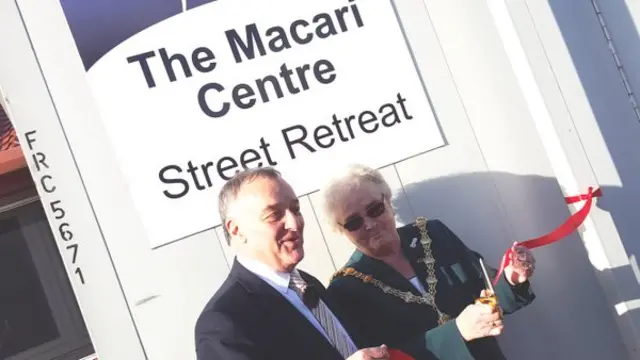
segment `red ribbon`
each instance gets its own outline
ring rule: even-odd
[[[495,286],[504,270],[504,268],[511,264],[514,247],[518,245],[531,249],[547,245],[558,241],[575,231],[584,221],[590,212],[594,198],[602,196],[602,192],[600,188],[594,189],[590,186],[587,194],[582,194],[577,196],[565,197],[566,204],[570,204],[585,200],[586,201],[583,207],[571,216],[561,225],[552,232],[540,237],[521,242],[516,242],[504,255],[498,272],[493,282]],[[407,354],[397,349],[389,349],[390,360],[416,360]]]
[[[602,192],[600,188],[593,189],[593,187],[588,187],[588,193],[575,196],[565,197],[566,204],[570,204],[585,200],[586,201],[583,207],[571,216],[561,225],[552,232],[540,237],[521,242],[514,243],[510,249],[505,252],[499,268],[493,283],[495,287],[502,273],[507,266],[511,264],[514,247],[521,246],[532,249],[550,244],[558,241],[567,236],[577,229],[584,221],[590,212],[593,198],[602,196]]]
[[[392,360],[414,360],[414,358],[413,358],[407,354],[399,350],[395,349],[389,349],[389,359]]]

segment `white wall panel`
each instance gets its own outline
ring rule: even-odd
[[[183,357],[184,349],[192,348],[194,343],[193,331],[184,331],[184,329],[191,329],[202,309],[213,293],[224,281],[228,272],[227,262],[217,236],[214,230],[209,230],[182,241],[154,250],[152,259],[156,270],[155,278],[162,280],[157,282],[157,293],[151,294],[134,305],[138,324],[146,342],[172,344],[165,347],[148,347],[148,355],[150,359],[175,359]],[[162,326],[163,322],[172,326]]]

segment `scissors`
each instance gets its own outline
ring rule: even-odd
[[[481,268],[483,272],[485,283],[485,289],[484,294],[486,295],[480,297],[475,300],[476,304],[483,304],[490,305],[494,311],[498,310],[502,313],[501,309],[499,307],[499,303],[489,276],[485,266],[482,259],[479,259]]]

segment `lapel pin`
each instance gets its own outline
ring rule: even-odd
[[[412,240],[411,244],[410,245],[411,248],[415,248],[417,245],[417,240],[418,240],[415,236]]]

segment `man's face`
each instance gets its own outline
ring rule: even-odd
[[[278,271],[289,272],[304,258],[303,239],[304,220],[300,210],[299,200],[290,185],[281,179],[258,178],[249,183],[245,184],[232,204],[229,213],[229,217],[225,225],[234,238],[232,241],[240,241],[238,250],[244,254],[262,262]]]

